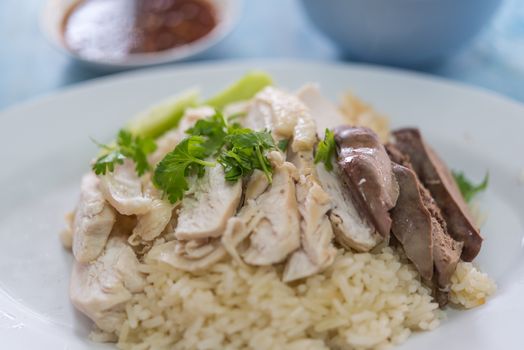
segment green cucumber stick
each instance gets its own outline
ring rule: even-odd
[[[267,73],[259,71],[252,71],[247,74],[218,94],[203,103],[219,110],[223,109],[227,104],[251,99],[254,95],[267,86],[272,85],[272,78]]]

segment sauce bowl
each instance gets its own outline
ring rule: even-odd
[[[48,0],[44,5],[43,11],[40,20],[41,29],[44,35],[53,46],[67,55],[95,69],[106,71],[114,71],[156,65],[178,61],[191,57],[203,52],[219,42],[229,34],[233,29],[238,20],[241,7],[241,0],[207,0],[214,8],[216,12],[216,25],[210,32],[199,39],[190,43],[161,51],[146,53],[133,53],[117,59],[113,58],[87,58],[73,51],[67,47],[63,37],[63,21],[68,12],[80,0]]]
[[[463,47],[475,37],[495,13],[502,0],[323,0],[302,0],[303,7],[310,20],[318,29],[335,42],[348,58],[374,63],[408,67],[422,66],[435,63]]]

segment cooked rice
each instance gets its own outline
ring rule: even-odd
[[[496,290],[496,286],[493,280],[490,279],[488,275],[477,270],[471,263],[463,262],[461,261],[457,266],[456,270],[451,279],[452,284],[450,294],[450,302],[468,309],[484,304],[487,297],[493,294]]]
[[[404,342],[412,331],[433,329],[438,326],[441,313],[431,296],[428,288],[421,284],[417,273],[412,265],[401,261],[399,254],[390,248],[384,248],[379,254],[355,253],[340,250],[333,266],[324,272],[310,277],[299,283],[290,285],[281,281],[282,266],[252,268],[246,269],[229,260],[217,264],[203,274],[192,274],[150,261],[141,266],[148,283],[144,293],[136,294],[126,308],[127,318],[119,333],[118,346],[123,349],[296,349],[380,348]]]
[[[373,109],[373,107],[358,98],[350,92],[346,92],[342,97],[339,108],[346,118],[348,123],[355,126],[361,126],[370,128],[377,133],[381,141],[385,143],[385,142],[389,141],[390,134],[389,119]]]

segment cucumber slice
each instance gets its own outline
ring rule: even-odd
[[[187,108],[197,106],[199,101],[199,92],[196,90],[190,90],[172,97],[162,102],[139,114],[127,124],[126,128],[135,135],[139,135],[145,137],[157,138],[167,131],[177,126],[184,113]]]
[[[267,86],[272,85],[272,78],[267,73],[259,71],[252,71],[247,74],[218,94],[204,102],[204,105],[207,105],[219,110],[223,109],[227,105],[234,102],[237,102],[251,99],[255,94]]]

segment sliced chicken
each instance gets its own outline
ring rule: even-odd
[[[299,217],[295,192],[295,184],[296,168],[291,164],[280,159],[274,166],[273,180],[270,188],[255,200],[257,208],[264,214],[257,223],[256,228],[249,238],[250,243],[248,248],[242,255],[245,262],[252,265],[269,265],[283,261],[289,254],[300,246]]]
[[[141,292],[145,285],[145,278],[139,271],[139,263],[133,251],[126,243],[124,237],[111,237],[108,242],[104,251],[95,261],[88,263],[74,262],[70,285],[70,297],[74,306],[92,320],[101,330],[111,333],[119,330],[125,318],[125,303],[131,299],[133,293]]]
[[[419,130],[415,129],[401,129],[394,132],[395,144],[401,152],[409,156],[414,169],[421,181],[431,193],[441,210],[447,225],[450,235],[456,240],[464,243],[464,248],[462,252],[462,259],[465,261],[472,261],[476,256],[480,250],[483,239],[470,216],[467,206],[448,168],[437,155],[423,140]]]
[[[244,125],[249,128],[256,130],[271,130],[276,140],[285,139],[290,139],[293,135],[295,126],[299,118],[302,114],[307,112],[305,105],[294,95],[280,90],[273,87],[267,87],[256,95],[252,101],[245,119],[244,120]]]
[[[83,263],[88,262],[98,257],[103,250],[115,222],[116,216],[115,212],[111,206],[105,200],[99,188],[100,182],[98,178],[92,172],[84,176],[82,180],[80,197],[74,217],[72,228],[73,235],[72,240],[72,249],[76,260]]]
[[[130,238],[130,242],[138,242],[145,241],[150,242],[159,236],[164,230],[170,221],[174,207],[168,201],[157,198],[153,199],[151,208],[149,212],[138,217],[137,225],[134,229],[131,237]]]
[[[274,169],[272,182],[266,191],[254,199],[248,199],[236,217],[229,220],[223,239],[223,244],[233,257],[240,257],[246,263],[252,265],[269,265],[281,262],[292,252],[299,248],[300,242],[299,215],[295,193],[296,168],[290,162],[284,162],[282,153],[274,151],[268,156]]]
[[[164,158],[166,154],[172,151],[178,144],[183,139],[188,136],[185,132],[193,126],[198,120],[207,118],[212,116],[215,114],[215,110],[211,107],[203,106],[204,107],[188,108],[185,112],[177,128],[167,132],[156,141],[157,144],[157,148],[155,152],[149,156],[149,162],[152,164],[156,164]]]
[[[301,245],[300,249],[293,253],[286,264],[282,279],[287,282],[310,276],[323,270],[332,264],[336,254],[336,250],[332,244],[333,230],[328,215],[331,208],[330,196],[325,192],[319,184],[315,170],[313,154],[314,146],[317,140],[316,131],[316,124],[307,110],[299,116],[295,127],[291,150],[289,151],[290,159],[297,169],[299,179],[296,185],[296,195],[300,217],[300,237]]]
[[[250,199],[254,199],[261,195],[265,191],[269,185],[269,181],[267,177],[263,171],[255,169],[248,182],[245,191],[244,196],[246,201]]]
[[[309,108],[311,115],[315,116],[315,121],[317,125],[317,132],[323,139],[324,135],[325,129],[341,123],[345,120],[345,116],[341,114],[337,107],[329,100],[322,95],[317,85],[313,84],[308,84],[299,89],[297,95],[304,104]]]
[[[297,184],[296,193],[299,211],[301,216],[300,226],[301,248],[292,254],[285,267],[283,278],[284,282],[287,282],[310,276],[323,270],[332,264],[336,255],[336,250],[332,244],[333,230],[328,215],[331,205],[330,197],[319,185],[313,175],[306,176],[302,175]]]
[[[221,243],[219,238],[213,239],[205,239],[186,241],[173,240],[162,244],[153,246],[147,255],[146,260],[160,262],[181,270],[193,272],[204,270],[224,258],[227,254]]]
[[[219,237],[223,233],[228,219],[235,214],[242,192],[242,185],[240,181],[232,183],[227,181],[225,178],[223,167],[218,164],[215,167],[207,169],[205,175],[200,178],[195,179],[193,183],[181,202],[178,218],[178,225],[175,231],[176,238],[180,240],[189,240],[213,237]]]
[[[307,151],[306,152],[312,153],[314,146],[318,140],[317,135],[317,130],[316,124],[307,108],[304,108],[303,112],[298,115],[297,122],[294,128],[293,141],[292,139],[291,149],[294,153]]]
[[[382,241],[382,236],[365,220],[361,217],[351,199],[349,193],[341,179],[341,175],[336,167],[332,172],[326,170],[323,163],[316,164],[316,170],[320,184],[324,190],[331,198],[331,209],[329,216],[337,242],[348,250],[352,248],[358,251],[365,252],[369,251]]]
[[[169,223],[175,206],[165,199],[162,199],[158,190],[151,185],[151,181],[147,179],[148,183],[147,188],[147,193],[150,198],[152,198],[152,204],[150,210],[146,213],[137,217],[137,224],[133,231],[129,241],[130,244],[135,245],[146,242],[150,242],[161,235],[161,234]]]
[[[370,129],[361,127],[339,126],[334,131],[338,157],[338,164],[343,175],[343,180],[346,184],[352,199],[358,211],[377,231],[388,242],[391,225],[389,210],[394,207],[398,196],[398,185],[392,172],[391,163],[384,147],[380,142],[377,135]]]
[[[162,237],[165,241],[169,241],[176,240],[175,234],[175,230],[178,223],[178,211],[177,207],[174,208],[171,214],[171,218],[170,220],[164,229],[162,233]]]
[[[124,164],[116,166],[114,172],[105,174],[100,176],[100,189],[106,200],[120,213],[124,215],[139,215],[147,213],[151,208],[152,202],[151,198],[144,193],[142,182],[135,170],[135,166],[133,162],[125,159]]]

